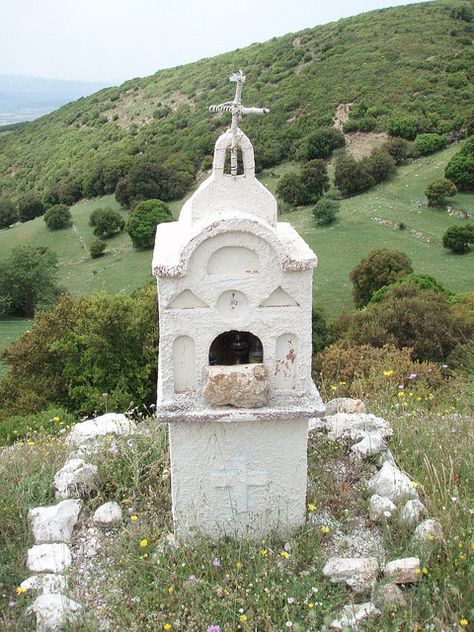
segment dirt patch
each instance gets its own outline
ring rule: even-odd
[[[333,121],[335,129],[343,130],[343,125],[347,122],[353,103],[349,103],[345,104],[342,103],[337,106],[335,114]]]
[[[388,136],[385,132],[354,132],[349,134],[345,134],[347,152],[356,159],[360,159],[370,154],[373,149],[379,147],[387,140]]]

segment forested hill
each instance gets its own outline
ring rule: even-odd
[[[64,187],[75,197],[96,195],[113,191],[116,182],[141,155],[183,172],[185,179],[195,175],[210,154],[218,132],[227,122],[227,117],[209,114],[208,105],[232,98],[234,88],[226,79],[232,71],[243,68],[248,78],[243,98],[246,104],[272,108],[269,117],[247,117],[245,128],[255,145],[259,167],[271,166],[289,158],[297,157],[306,137],[319,127],[331,125],[337,104],[353,104],[346,129],[384,130],[410,138],[422,130],[450,134],[472,122],[473,87],[471,82],[474,59],[472,2],[438,1],[375,11],[302,31],[194,63],[161,71],[149,77],[127,81],[119,87],[109,88],[77,101],[8,134],[0,134],[0,191],[13,198],[24,192],[35,192],[46,196],[53,187]]]

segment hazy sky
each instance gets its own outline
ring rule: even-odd
[[[414,0],[138,0],[0,0],[1,35],[0,40],[0,74],[15,74],[32,75],[50,78],[96,80],[117,83],[130,78],[152,74],[159,69],[182,64],[245,46],[251,43],[374,9],[403,4],[411,4]]]

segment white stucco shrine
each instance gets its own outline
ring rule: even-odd
[[[215,146],[212,172],[183,206],[178,221],[158,225],[152,267],[158,282],[160,340],[159,344],[157,420],[169,425],[173,519],[177,536],[186,539],[199,535],[259,538],[274,532],[284,536],[304,523],[306,514],[307,450],[308,418],[322,414],[324,407],[311,377],[311,338],[312,272],[317,263],[316,256],[290,224],[277,222],[277,204],[273,195],[256,179],[253,145],[237,124],[244,114],[268,114],[266,109],[242,107],[241,95],[245,78],[241,71],[230,77],[236,84],[235,100],[209,108],[215,112],[231,112],[233,125],[217,139]],[[242,161],[243,173],[238,174],[239,155]]]

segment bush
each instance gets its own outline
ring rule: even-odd
[[[412,273],[404,276],[400,279],[389,285],[385,285],[375,292],[374,292],[368,305],[374,305],[380,303],[383,299],[388,291],[394,287],[406,283],[410,283],[417,287],[419,290],[430,291],[442,295],[446,298],[449,298],[453,293],[447,289],[438,281],[433,277],[429,275],[417,273]]]
[[[375,183],[380,183],[390,178],[394,175],[396,168],[396,163],[393,157],[387,152],[379,148],[375,148],[367,158],[363,159],[363,162]]]
[[[428,206],[443,206],[446,202],[446,198],[454,196],[457,191],[455,184],[451,180],[444,178],[440,178],[430,183],[425,190],[425,194],[428,200]]]
[[[5,197],[0,197],[0,229],[7,228],[12,224],[18,221],[18,214],[14,204],[11,200]]]
[[[327,323],[323,310],[319,308],[312,308],[312,348],[313,354],[320,352],[330,343],[330,329]]]
[[[156,199],[152,199],[141,203],[134,207],[127,222],[126,227],[135,248],[144,249],[153,247],[157,225],[163,222],[173,221],[173,217],[169,208],[164,202]]]
[[[324,160],[318,159],[314,159],[303,164],[300,173],[300,177],[303,184],[310,197],[310,202],[317,202],[329,187],[329,180],[327,170],[327,164]]]
[[[284,175],[280,178],[276,190],[276,195],[284,202],[294,207],[304,205],[310,202],[310,195],[305,187],[301,178],[295,171]]]
[[[0,421],[0,446],[11,445],[17,441],[26,439],[38,432],[53,435],[58,434],[69,426],[72,422],[71,416],[62,408],[50,408],[35,414],[7,416],[6,419]]]
[[[470,251],[470,244],[474,244],[474,226],[470,224],[463,226],[456,225],[449,227],[443,236],[443,246],[448,249],[457,254],[464,254]]]
[[[446,147],[447,143],[446,137],[438,134],[432,133],[426,133],[424,134],[419,134],[416,136],[415,143],[417,149],[420,155],[428,155],[440,150]]]
[[[62,205],[70,206],[76,203],[82,196],[82,187],[75,181],[64,180],[58,182],[49,190],[44,199],[45,206]]]
[[[400,116],[392,118],[388,121],[387,128],[388,133],[392,136],[397,136],[409,140],[414,140],[417,134],[420,130],[420,126],[417,118],[409,115],[407,116]]]
[[[17,315],[31,317],[39,306],[50,306],[56,299],[59,291],[57,285],[57,256],[47,248],[28,246],[14,248],[6,260],[2,261],[0,268],[0,298],[6,312]]]
[[[44,216],[44,220],[49,230],[57,230],[65,228],[71,225],[71,214],[69,208],[64,204],[58,204],[51,207],[45,212]]]
[[[334,128],[322,128],[307,137],[302,153],[302,158],[307,161],[314,159],[325,159],[329,157],[334,150],[345,146],[345,139],[343,134],[341,131]]]
[[[386,152],[391,155],[397,165],[405,164],[410,157],[412,157],[413,152],[412,143],[402,138],[394,137],[386,140],[381,146],[381,150]]]
[[[336,219],[340,211],[340,203],[335,200],[327,198],[323,198],[317,203],[313,209],[313,215],[315,219],[318,226],[324,226],[332,224]]]
[[[107,207],[108,208],[98,208],[93,211],[89,219],[89,225],[94,228],[93,232],[96,237],[103,238],[109,238],[114,234],[122,231],[125,226],[125,221],[119,212],[113,210]]]
[[[455,19],[459,19],[468,22],[472,22],[474,19],[474,13],[471,7],[467,3],[463,3],[455,6],[450,9],[450,16]]]
[[[91,243],[89,248],[90,254],[92,258],[98,258],[102,256],[107,246],[106,242],[103,241],[99,239],[96,239]]]
[[[43,215],[45,209],[39,197],[32,195],[25,195],[19,200],[18,205],[18,212],[19,218],[21,222],[25,222],[33,219],[42,215]]]
[[[366,164],[362,161],[357,161],[353,158],[349,156],[343,156],[337,160],[335,169],[334,184],[338,188],[343,196],[348,197],[361,193],[371,188],[374,184],[374,180],[368,169]]]
[[[459,191],[474,191],[474,137],[466,142],[458,153],[453,156],[446,167],[445,176],[455,184]]]
[[[52,405],[63,407],[70,411],[89,414],[96,410],[103,411],[105,407],[104,393],[108,393],[107,400],[110,409],[126,410],[133,401],[135,405],[154,403],[156,394],[157,309],[155,288],[151,285],[130,295],[110,295],[103,293],[73,298],[63,296],[51,311],[37,313],[30,332],[22,336],[2,353],[10,365],[9,371],[0,377],[0,400],[5,411],[21,414],[42,410]]]
[[[363,307],[368,304],[375,292],[384,286],[389,285],[408,274],[414,273],[411,262],[406,255],[400,252],[386,249],[379,249],[372,252],[355,267],[350,274],[350,278],[353,284],[353,297],[355,305],[359,308]]]

